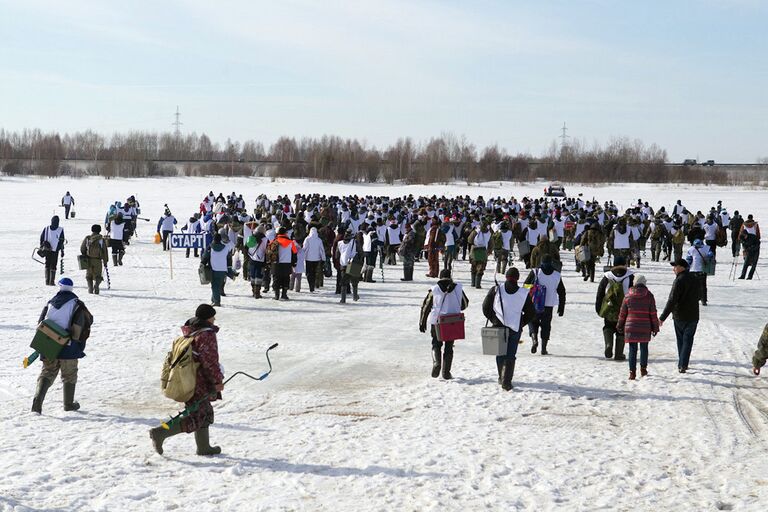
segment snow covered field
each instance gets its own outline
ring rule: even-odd
[[[196,261],[175,253],[173,281],[169,278],[167,254],[150,242],[165,202],[182,224],[208,191],[242,193],[250,206],[258,193],[410,194],[539,195],[543,185],[490,187],[337,185],[245,179],[46,180],[1,178],[0,187],[7,208],[0,218],[0,328],[5,344],[0,372],[0,510],[300,510],[657,510],[762,510],[768,493],[768,381],[749,374],[751,354],[768,315],[768,268],[762,260],[757,272],[767,281],[729,281],[730,249],[719,251],[718,275],[709,280],[709,306],[703,309],[688,375],[678,375],[672,320],[650,344],[650,377],[627,382],[628,366],[602,358],[602,321],[594,312],[595,283],[584,283],[575,271],[571,253],[563,258],[568,301],[564,318],[555,318],[549,356],[531,355],[529,339],[520,348],[512,393],[497,386],[494,358],[481,355],[479,329],[485,322],[479,307],[492,280],[487,272],[483,290],[468,289],[468,340],[457,343],[452,382],[430,379],[430,337],[418,332],[419,306],[432,281],[424,277],[426,263],[417,264],[414,283],[400,283],[401,267],[385,267],[386,283],[361,284],[361,301],[340,306],[328,285],[317,295],[291,293],[291,302],[254,301],[244,281],[229,282],[218,316],[220,357],[228,375],[240,369],[256,374],[265,369],[264,350],[273,341],[281,345],[271,353],[275,372],[263,383],[234,379],[218,403],[210,438],[224,449],[221,456],[196,457],[191,435],[169,439],[164,457],[153,452],[147,432],[179,407],[161,395],[158,383],[162,359],[180,326],[201,302],[209,302],[210,288],[199,285]],[[55,290],[44,286],[43,268],[29,256],[66,189],[75,196],[77,218],[62,222],[68,239],[64,269],[96,318],[86,357],[81,361],[77,397],[83,408],[77,413],[62,412],[60,380],[49,391],[42,417],[29,412],[40,365],[21,368],[41,308]],[[99,296],[88,295],[74,256],[92,223],[101,223],[109,204],[135,193],[151,222],[138,225],[139,240],[129,246],[123,267],[110,268],[112,289]],[[767,192],[726,188],[634,185],[595,187],[567,186],[567,191],[628,206],[639,198],[669,208],[679,198],[691,210],[708,210],[719,198],[727,208],[768,223]],[[642,268],[661,311],[674,275],[668,264],[647,261]],[[468,264],[459,262],[455,279],[469,282]]]

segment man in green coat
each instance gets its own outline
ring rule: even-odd
[[[753,366],[753,373],[756,375],[760,375],[761,367],[764,366],[768,357],[768,325],[767,323],[758,342],[758,347],[753,356],[752,362]]]

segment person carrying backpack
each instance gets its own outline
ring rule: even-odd
[[[699,319],[699,300],[700,286],[696,279],[689,271],[689,263],[683,259],[678,259],[671,263],[676,276],[671,289],[667,303],[660,317],[659,328],[663,327],[664,322],[671,313],[673,317],[678,351],[678,367],[679,373],[687,373],[693,343]]]
[[[516,352],[523,329],[534,317],[535,313],[531,297],[527,290],[518,285],[519,271],[516,267],[510,267],[505,274],[505,283],[491,288],[485,298],[482,307],[484,316],[495,326],[503,326],[507,328],[507,354],[496,357],[496,362],[498,374],[498,382],[505,391],[511,391],[516,361]]]
[[[422,304],[420,315],[420,332],[425,333],[429,324],[432,343],[432,358],[433,362],[431,376],[436,379],[442,373],[443,379],[448,380],[452,379],[451,369],[453,357],[454,340],[438,340],[437,325],[439,317],[443,315],[457,314],[466,309],[469,302],[461,284],[454,282],[451,277],[451,270],[444,269],[439,272],[439,279],[436,285],[429,291]]]
[[[604,319],[603,334],[606,360],[612,358],[617,361],[622,361],[626,359],[624,352],[624,336],[618,332],[617,326],[621,305],[626,294],[634,281],[634,275],[632,270],[627,268],[624,256],[617,254],[614,258],[614,265],[611,270],[605,273],[598,287],[595,305],[597,314]]]
[[[194,390],[192,396],[185,401],[185,405],[193,410],[179,422],[171,422],[169,430],[159,426],[148,431],[155,451],[159,454],[163,455],[163,444],[166,439],[181,433],[194,433],[197,455],[215,455],[221,453],[221,447],[211,446],[209,440],[209,426],[214,423],[214,412],[211,402],[222,398],[224,376],[219,361],[217,338],[219,327],[214,324],[216,311],[211,305],[201,304],[196,309],[195,316],[187,321],[182,328],[183,339],[191,337],[191,352],[196,365]],[[194,369],[195,365],[188,366]]]
[[[657,314],[655,299],[652,293],[648,290],[645,275],[636,275],[632,286],[623,300],[617,325],[618,332],[624,336],[625,343],[629,344],[629,380],[636,380],[637,351],[640,350],[640,358],[641,376],[648,376],[648,343],[659,331],[659,321]]]
[[[85,356],[84,350],[89,337],[93,318],[83,302],[73,292],[73,281],[66,276],[58,281],[59,292],[47,303],[38,319],[38,323],[48,320],[54,323],[70,335],[70,340],[62,349],[56,359],[50,360],[42,357],[42,369],[37,382],[37,386],[31,411],[41,415],[43,404],[47,391],[55,380],[60,370],[63,387],[63,403],[65,411],[77,411],[80,407],[79,403],[74,401],[78,370],[78,360]]]
[[[92,234],[85,237],[82,242],[80,249],[81,255],[87,258],[86,280],[88,287],[88,293],[96,294],[100,293],[99,286],[103,280],[102,273],[102,268],[108,266],[109,258],[107,247],[107,242],[101,235],[101,227],[98,223],[91,226]]]
[[[566,299],[566,290],[560,272],[555,270],[551,256],[545,254],[539,269],[532,269],[524,283],[532,285],[531,292],[534,308],[536,314],[528,325],[532,342],[531,353],[537,353],[539,338],[539,330],[541,330],[541,355],[548,355],[547,348],[550,337],[554,306],[557,305],[558,316],[563,317]],[[536,287],[543,287],[543,300],[537,300]]]
[[[221,306],[221,296],[224,284],[232,264],[232,256],[228,246],[222,243],[222,237],[220,233],[216,233],[213,238],[213,243],[203,254],[201,258],[201,264],[211,268],[211,297],[212,305],[217,306]]]

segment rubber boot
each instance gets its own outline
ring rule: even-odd
[[[161,426],[150,429],[149,434],[154,448],[157,453],[161,455],[163,454],[163,442],[168,438],[181,433],[181,426],[179,422],[176,422],[167,430]]]
[[[512,383],[516,361],[513,359],[508,359],[504,361],[502,369],[502,381],[501,385],[503,390],[508,391],[513,388]]]
[[[275,300],[279,300],[280,298],[280,289],[276,288],[275,288],[274,292],[274,296],[273,299]]]
[[[100,288],[99,288],[102,281],[103,280],[98,279],[94,281],[94,285],[93,290],[94,294],[99,294],[100,292]]]
[[[118,263],[121,267],[123,264],[123,257],[125,253],[124,251],[120,251],[118,255]]]
[[[352,285],[353,301],[357,302],[359,300],[358,287],[358,283],[354,281]]]
[[[403,269],[404,277],[400,280],[405,282],[412,281],[413,281],[413,267],[404,267]]]
[[[118,260],[118,255],[115,253],[113,253],[112,256],[113,262],[113,266],[117,266],[119,265]]]
[[[86,278],[88,290],[89,295],[94,293],[93,279],[89,278]]]
[[[431,373],[431,377],[435,378],[439,377],[441,371],[442,357],[442,347],[432,347],[432,356],[433,364]]]
[[[532,333],[532,342],[531,353],[534,354],[537,352],[538,346],[538,333],[534,333],[533,335]]]
[[[476,273],[473,269],[471,272],[471,287],[476,287]]]
[[[347,292],[346,288],[347,287],[342,284],[340,287],[340,291],[341,297],[339,303],[341,304],[345,304],[346,302],[346,298]]]
[[[603,331],[604,339],[604,354],[606,359],[611,359],[613,356],[613,333],[609,332],[604,329]]]
[[[502,383],[502,378],[503,362],[498,359],[500,358],[496,358],[496,362],[498,375],[498,384],[501,385]]]
[[[45,378],[41,378],[38,380],[36,392],[33,400],[32,411],[40,415],[42,411],[42,407],[47,391],[52,384],[50,380]]]
[[[252,289],[252,294],[255,299],[260,299],[262,298],[261,293],[261,285],[256,283],[252,283],[251,285]]]
[[[478,289],[481,289],[481,282],[483,274],[483,272],[480,272],[476,274],[476,279],[475,277],[476,282],[476,286],[474,286]]]
[[[624,344],[625,346],[624,338],[617,336],[615,345],[614,354],[614,360],[621,361],[627,360],[624,352]]]
[[[75,383],[64,383],[63,387],[64,405],[64,411],[76,411],[80,409],[80,404],[74,401],[74,397],[75,393],[76,385]]]
[[[55,286],[55,280],[56,270],[54,269],[49,269],[47,279],[48,285],[53,286]]]
[[[549,340],[541,340],[541,355],[546,356],[550,355],[549,354],[549,352],[547,352],[547,343],[549,343]]]
[[[196,455],[206,456],[221,454],[221,448],[217,446],[211,446],[209,440],[209,428],[205,427],[194,432],[195,439],[197,447]]]
[[[452,379],[451,369],[453,357],[453,342],[445,342],[445,349],[443,353],[442,375],[443,379],[448,380]]]
[[[282,288],[282,292],[280,298],[280,300],[288,301],[289,299],[288,295],[287,294],[287,288]]]

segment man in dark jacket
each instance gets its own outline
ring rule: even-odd
[[[84,349],[89,335],[93,318],[83,303],[73,292],[73,281],[65,276],[59,282],[59,292],[46,304],[39,318],[38,323],[46,320],[51,321],[69,333],[70,341],[64,346],[56,359],[50,360],[43,357],[42,362],[43,367],[37,383],[37,387],[32,406],[32,411],[40,414],[47,391],[55,380],[60,370],[63,384],[64,406],[64,411],[77,411],[80,407],[79,403],[74,400],[78,369],[78,360],[85,356]]]
[[[751,280],[754,276],[759,258],[760,250],[760,239],[754,234],[742,233],[741,240],[743,247],[743,251],[744,261],[741,274],[739,279],[746,279]],[[746,274],[749,269],[749,275]]]
[[[736,210],[733,217],[731,219],[728,226],[731,231],[731,235],[732,245],[731,244],[733,258],[736,258],[738,256],[741,242],[739,238],[739,234],[744,221],[738,210]]]
[[[689,266],[687,260],[679,259],[671,263],[676,275],[666,306],[659,318],[661,327],[668,316],[673,315],[678,351],[678,369],[680,373],[686,373],[688,367],[695,334],[699,318],[699,302],[700,286],[698,280],[689,271]]]
[[[551,256],[545,255],[538,269],[531,270],[524,284],[532,285],[538,280],[539,284],[545,286],[546,292],[544,302],[544,312],[536,313],[529,325],[529,332],[532,339],[531,353],[536,353],[538,348],[539,330],[541,331],[542,355],[548,355],[547,347],[550,337],[554,308],[557,303],[557,315],[563,317],[566,300],[566,290],[559,271],[555,270]]]
[[[37,253],[41,256],[45,258],[45,269],[46,285],[51,286],[55,286],[56,269],[60,251],[62,259],[64,256],[64,251],[65,237],[63,228],[60,225],[60,220],[58,216],[52,216],[50,225],[42,230],[40,237],[40,245]]]

